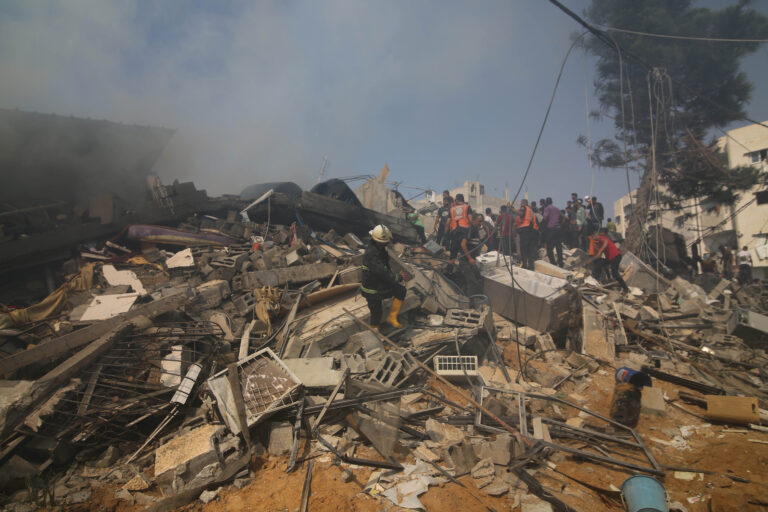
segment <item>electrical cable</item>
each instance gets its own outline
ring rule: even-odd
[[[581,41],[586,34],[586,32],[582,32],[573,42],[569,48],[564,58],[557,76],[553,91],[542,123],[531,155],[520,185],[511,202],[512,205],[518,197],[524,185],[529,173],[547,122],[555,97],[565,66],[573,48]]]
[[[750,122],[768,129],[768,125],[750,118],[734,110],[727,108],[679,80],[670,77],[670,79],[680,87],[686,90],[691,96],[696,97],[722,110],[735,114],[738,119]],[[549,0],[550,2],[576,21],[594,35],[599,40],[608,46],[612,46],[610,36],[606,33],[601,31],[569,9],[557,0]],[[654,68],[641,58],[633,53],[625,49],[623,52],[647,70],[650,71]]]
[[[663,34],[645,32],[626,29],[622,29],[594,23],[589,23],[594,27],[609,31],[632,34],[641,36],[680,40],[695,41],[717,42],[736,43],[763,43],[768,42],[768,39],[750,39],[728,38],[699,37],[691,36],[682,36]]]

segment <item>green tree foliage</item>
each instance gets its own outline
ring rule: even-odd
[[[759,176],[753,168],[728,169],[724,156],[714,144],[714,129],[722,128],[745,117],[744,107],[749,101],[753,87],[740,69],[740,59],[757,49],[760,43],[743,43],[666,39],[609,31],[609,35],[625,52],[620,56],[618,52],[593,36],[587,42],[589,51],[597,57],[596,92],[600,102],[600,114],[615,119],[616,139],[596,142],[594,152],[596,161],[603,167],[622,167],[627,163],[647,176],[653,166],[654,149],[659,178],[677,200],[694,197],[711,198],[721,203],[732,204],[738,192],[756,185]],[[695,7],[692,0],[593,0],[586,13],[587,20],[595,24],[656,34],[737,39],[768,39],[768,17],[750,8],[746,0],[717,10]],[[624,65],[620,72],[620,58]]]

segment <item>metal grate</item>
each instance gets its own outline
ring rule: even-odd
[[[271,349],[265,348],[238,362],[237,366],[246,414],[246,421],[249,427],[264,419],[271,413],[295,405],[301,382],[282,362]],[[208,380],[208,386],[216,398],[220,413],[232,432],[239,433],[240,429],[236,411],[233,392],[229,385],[227,374],[228,370],[222,370]]]
[[[469,376],[474,377],[478,376],[478,361],[477,356],[453,356],[449,355],[443,356],[438,355],[434,359],[434,367],[437,374],[443,376],[449,377],[456,376]]]

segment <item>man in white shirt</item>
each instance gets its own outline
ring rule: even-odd
[[[741,284],[748,284],[752,282],[752,267],[753,263],[751,255],[746,246],[745,246],[737,253],[736,257],[739,268],[738,277],[738,282]]]

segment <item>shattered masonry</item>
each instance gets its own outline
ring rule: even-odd
[[[440,510],[439,503],[460,503],[465,510],[621,510],[623,484],[633,473],[652,476],[666,488],[672,510],[745,510],[766,502],[764,470],[768,461],[767,373],[768,301],[760,288],[705,276],[695,282],[657,273],[633,254],[625,254],[622,271],[632,293],[624,294],[591,278],[579,250],[566,251],[567,271],[537,260],[534,271],[519,268],[509,258],[491,251],[477,258],[486,296],[469,300],[453,283],[454,268],[444,255],[412,245],[417,235],[406,221],[321,193],[259,190],[255,197],[211,199],[192,188],[185,193],[153,181],[155,207],[139,223],[125,217],[98,227],[96,238],[72,236],[55,243],[71,247],[47,296],[30,301],[18,290],[18,306],[0,312],[0,432],[0,478],[6,510],[22,511],[44,506],[90,509],[105,501],[157,511],[177,509],[194,500],[224,502],[241,492],[277,509],[313,507],[313,498],[337,495],[367,507]],[[384,221],[398,240],[390,249],[394,263],[410,277],[401,314],[404,329],[369,329],[366,301],[358,294],[367,229]],[[48,254],[53,247],[39,231],[20,243]],[[269,493],[265,487],[277,473],[291,491]],[[24,260],[5,261],[23,274]]]

